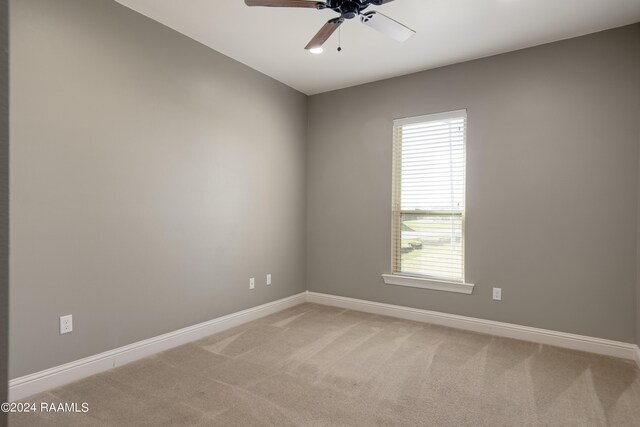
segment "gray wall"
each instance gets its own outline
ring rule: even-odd
[[[638,214],[637,229],[637,243],[636,247],[637,263],[637,283],[636,296],[637,300],[636,307],[636,342],[640,347],[640,168],[639,166],[638,180],[638,206],[637,210]],[[638,122],[640,122],[640,106],[639,104],[637,113],[638,115]],[[640,43],[640,32],[638,32],[636,36],[638,43]],[[639,146],[640,144],[640,133],[639,135]],[[640,72],[638,78],[640,81]],[[640,165],[640,158],[639,163]]]
[[[8,274],[9,252],[8,248],[9,228],[8,214],[9,210],[8,180],[9,176],[9,163],[8,150],[9,146],[8,99],[9,80],[8,75],[9,70],[8,57],[8,0],[0,0],[0,402],[7,402],[8,358]],[[5,426],[7,422],[5,413],[0,412],[0,427]]]
[[[11,2],[11,162],[11,322],[10,374],[13,378],[304,291],[305,285],[306,96],[201,45],[110,0],[19,0]],[[58,335],[58,316],[74,314],[74,333]],[[248,291],[248,278],[257,277],[257,290]],[[273,273],[273,286],[265,287],[265,274]]]
[[[310,97],[308,141],[308,249],[307,282],[309,290],[630,342],[636,341],[636,243],[640,82],[640,24],[534,48]],[[393,118],[468,108],[466,268],[468,281],[477,284],[473,296],[384,285],[380,275],[391,271],[391,158]],[[503,288],[503,302],[491,301],[491,287]]]

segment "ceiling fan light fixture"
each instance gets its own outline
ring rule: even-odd
[[[317,55],[323,53],[323,51],[324,51],[322,47],[316,47],[309,49],[309,52]]]

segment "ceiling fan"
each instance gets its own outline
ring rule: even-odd
[[[341,15],[328,21],[313,38],[304,49],[311,51],[321,51],[322,46],[345,20],[349,20],[360,16],[362,23],[385,34],[398,41],[405,41],[415,34],[413,30],[398,22],[376,11],[364,12],[370,6],[380,6],[395,0],[332,0],[320,1],[298,0],[245,0],[245,4],[249,6],[284,7],[307,8],[320,10],[325,9],[331,9]]]

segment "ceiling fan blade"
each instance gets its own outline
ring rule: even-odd
[[[318,1],[296,0],[245,0],[245,4],[248,6],[255,6],[278,7],[288,7],[307,8],[322,9],[326,7],[326,3]]]
[[[415,31],[396,21],[378,12],[369,12],[361,15],[362,23],[372,28],[381,32],[398,41],[403,42],[407,40],[415,34]]]
[[[344,21],[343,17],[339,17],[330,20],[325,24],[304,49],[308,50],[321,47],[330,37]]]
[[[395,0],[373,0],[371,3],[374,5],[383,5],[391,2]]]

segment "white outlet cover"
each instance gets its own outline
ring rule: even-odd
[[[493,288],[493,299],[497,301],[501,301],[501,288]]]
[[[266,285],[271,285],[272,281],[272,277],[271,274],[267,274],[266,279]]]
[[[250,278],[249,289],[251,290],[255,289],[255,278]]]
[[[73,324],[72,315],[67,315],[65,316],[61,316],[60,319],[60,334],[66,334],[72,332],[73,328]]]

